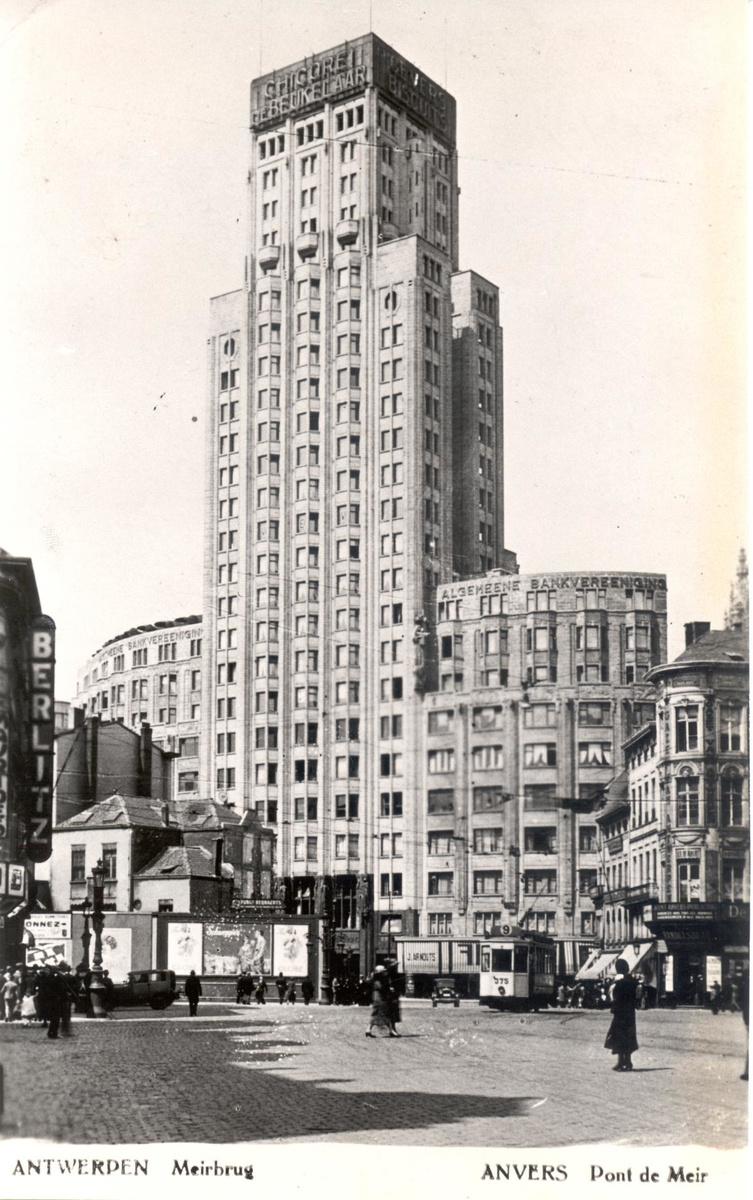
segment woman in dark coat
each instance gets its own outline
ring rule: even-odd
[[[372,979],[372,1008],[369,1028],[366,1032],[366,1037],[375,1037],[373,1030],[384,1031],[390,1036],[396,1036],[392,1028],[391,995],[388,978],[384,966],[376,966]]]
[[[618,1057],[617,1065],[612,1069],[618,1071],[628,1071],[633,1069],[631,1055],[638,1049],[635,1014],[638,1001],[638,982],[630,976],[628,963],[623,959],[618,959],[615,965],[617,979],[612,990],[611,1004],[612,1020],[605,1042],[605,1047]]]

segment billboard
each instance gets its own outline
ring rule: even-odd
[[[26,946],[26,966],[39,968],[46,965],[55,965],[64,962],[72,967],[72,941],[68,939],[52,939],[42,938]]]
[[[305,978],[308,974],[308,927],[304,924],[274,925],[274,971],[288,977],[296,977]]]
[[[132,968],[132,930],[128,928],[109,927],[102,933],[102,970],[107,970],[114,983],[124,982]]]
[[[237,975],[244,971],[256,975],[271,974],[272,966],[270,948],[270,924],[248,923],[244,924],[207,924],[204,928],[204,941],[203,954],[205,975]]]
[[[198,922],[169,922],[167,929],[167,966],[178,975],[188,975],[192,969],[198,974],[202,974],[203,925]]]

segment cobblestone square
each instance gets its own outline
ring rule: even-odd
[[[0,1025],[0,1051],[5,1083],[4,1137],[37,1137],[75,1143],[133,1143],[183,1141],[210,1143],[318,1141],[429,1146],[559,1146],[618,1141],[625,1145],[740,1147],[746,1143],[747,1085],[740,1080],[745,1051],[745,1030],[739,1016],[698,1010],[654,1011],[638,1014],[639,1050],[632,1075],[613,1073],[613,1058],[602,1048],[609,1017],[607,1013],[563,1010],[532,1015],[494,1014],[471,1003],[434,1010],[422,1001],[404,1004],[400,1039],[365,1039],[368,1009],[268,1005],[262,1008],[204,1004],[193,1020],[182,1003],[157,1016],[148,1010],[121,1010],[108,1022],[74,1021],[74,1038],[50,1042],[40,1028]]]

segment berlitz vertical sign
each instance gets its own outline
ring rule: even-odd
[[[33,862],[46,862],[51,853],[53,784],[55,624],[50,617],[40,616],[33,621],[31,627],[30,668],[31,675],[30,700],[30,764],[28,794],[27,833],[27,856]]]

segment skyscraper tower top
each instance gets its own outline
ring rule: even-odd
[[[272,128],[288,117],[298,118],[328,102],[335,103],[345,100],[372,86],[412,115],[416,121],[427,126],[451,148],[455,146],[456,106],[453,97],[372,32],[353,41],[347,42],[255,79],[251,85],[251,127],[255,132]]]

